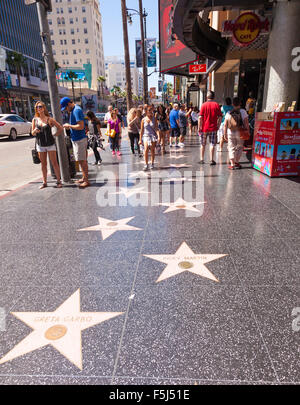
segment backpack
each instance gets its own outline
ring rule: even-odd
[[[231,131],[236,131],[240,129],[244,129],[244,126],[243,121],[240,110],[233,110],[229,113],[231,117],[229,121],[228,122],[228,126]]]

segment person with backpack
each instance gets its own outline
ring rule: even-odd
[[[228,167],[229,170],[241,169],[241,166],[239,162],[242,155],[244,142],[248,135],[250,136],[250,132],[247,112],[243,109],[241,109],[241,104],[239,98],[235,97],[233,100],[233,110],[227,113],[225,117],[224,132],[224,136],[228,143],[229,156],[230,164]]]
[[[98,150],[98,142],[101,137],[101,126],[100,122],[92,111],[87,111],[86,116],[87,114],[88,120],[88,128],[89,140],[88,138],[89,145],[92,149],[94,153],[95,158],[95,162],[94,165],[99,165],[103,162],[102,161],[100,154]]]

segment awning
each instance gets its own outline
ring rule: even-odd
[[[239,9],[253,9],[257,7],[270,6],[269,0],[178,0],[174,10],[173,31],[182,42],[196,53],[201,56],[222,61],[225,61],[228,44],[228,41],[222,37],[220,32],[210,27],[208,23],[201,18],[199,12],[209,12],[215,10],[222,10],[238,8]]]

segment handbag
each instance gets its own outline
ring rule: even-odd
[[[250,139],[250,134],[247,129],[243,128],[240,128],[239,131],[240,139],[245,140],[245,141]]]
[[[32,155],[33,163],[36,164],[40,164],[41,162],[39,158],[38,153],[36,147],[36,139],[35,142],[35,147],[36,148],[32,149]]]
[[[109,135],[109,137],[114,138],[115,138],[116,132],[115,130],[110,130]]]

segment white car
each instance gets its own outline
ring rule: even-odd
[[[8,136],[11,140],[16,140],[17,136],[20,135],[27,135],[31,136],[31,133],[32,123],[24,120],[23,118],[18,115],[14,114],[0,114],[0,137]]]

